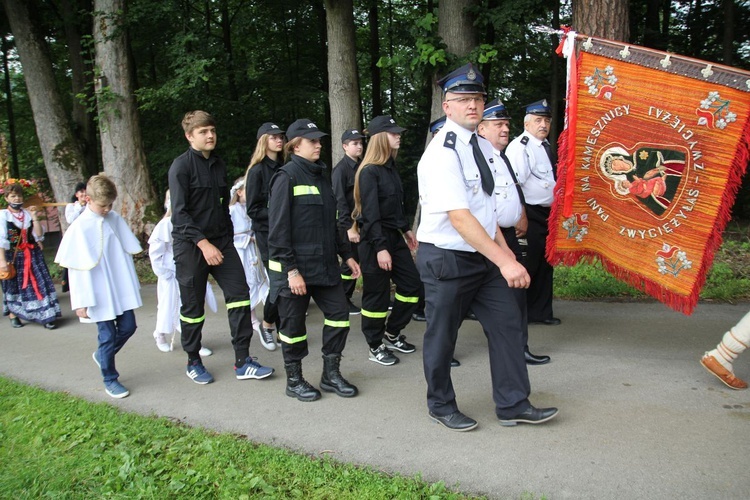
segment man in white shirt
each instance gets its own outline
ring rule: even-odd
[[[553,287],[553,268],[546,260],[545,253],[548,230],[547,224],[553,199],[556,180],[554,173],[555,161],[547,137],[549,133],[552,113],[546,99],[527,105],[524,121],[524,132],[510,143],[506,150],[506,154],[514,168],[519,172],[518,176],[525,198],[525,209],[528,220],[527,241],[527,254],[524,263],[531,277],[531,284],[527,292],[528,310],[528,320],[529,324],[558,325],[561,321],[553,315],[552,303]]]
[[[445,125],[429,144],[418,165],[418,176],[421,210],[421,222],[417,234],[420,244],[417,256],[417,265],[425,290],[427,324],[423,349],[429,417],[453,431],[468,431],[476,428],[478,422],[459,411],[452,382],[450,365],[460,324],[470,306],[482,326],[488,339],[494,401],[497,415],[502,425],[545,422],[557,415],[557,408],[536,409],[528,401],[530,386],[523,351],[522,309],[524,289],[530,284],[529,275],[508,247],[498,228],[494,199],[494,162],[491,143],[476,136],[475,129],[481,120],[486,95],[481,74],[469,64],[452,72],[437,82],[444,92],[443,109],[447,117]]]
[[[523,262],[522,250],[518,238],[525,237],[528,224],[523,204],[524,196],[518,181],[518,174],[513,168],[504,151],[509,143],[510,123],[510,117],[504,104],[496,99],[487,104],[484,111],[482,120],[477,129],[478,133],[492,144],[494,159],[496,164],[495,189],[495,201],[499,228],[506,242],[519,262]],[[523,306],[524,355],[527,364],[534,365],[545,364],[550,361],[550,357],[536,355],[530,352],[528,345],[528,327],[526,315],[526,307]]]

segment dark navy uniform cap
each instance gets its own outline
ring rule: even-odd
[[[358,139],[363,139],[365,136],[356,129],[348,129],[343,132],[341,139],[342,145],[350,141]]]
[[[510,116],[504,104],[497,99],[494,99],[485,105],[485,109],[483,115],[483,120],[510,120]]]
[[[381,132],[401,133],[406,130],[405,128],[398,126],[393,118],[389,115],[383,115],[373,118],[367,128],[367,133],[371,136]]]
[[[293,139],[297,137],[301,137],[309,139],[317,139],[329,134],[323,132],[318,129],[317,125],[308,119],[298,119],[289,126],[286,132],[287,140],[291,141]]]
[[[552,117],[552,111],[548,104],[547,99],[542,99],[544,100],[537,101],[526,106],[526,114],[529,114],[541,116]]]
[[[260,139],[263,135],[267,134],[271,135],[280,134],[284,134],[284,132],[279,126],[274,123],[270,122],[266,122],[261,125],[258,130],[256,139]]]
[[[443,93],[449,92],[456,93],[477,93],[486,94],[483,82],[483,76],[470,62],[445,76],[436,82],[442,89]]]
[[[446,116],[443,116],[439,118],[430,123],[429,128],[430,133],[435,134],[445,125],[446,121]]]

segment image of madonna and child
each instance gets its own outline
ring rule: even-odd
[[[23,187],[18,182],[5,187],[4,198],[8,207],[0,211],[0,271],[7,272],[11,263],[16,271],[15,276],[2,280],[3,302],[3,315],[9,317],[12,328],[20,328],[24,326],[23,321],[39,323],[49,330],[56,328],[56,319],[62,316],[54,285],[42,252],[43,248],[44,232],[39,219],[39,210],[34,205],[23,209],[24,197]]]
[[[660,147],[638,147],[632,155],[625,149],[619,146],[607,149],[602,155],[599,163],[602,176],[612,182],[616,194],[623,196],[634,196],[657,216],[664,214],[669,208],[680,185],[686,165],[686,152]]]

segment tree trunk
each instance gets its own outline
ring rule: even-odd
[[[344,155],[339,139],[344,131],[349,128],[361,128],[360,101],[356,57],[356,47],[352,0],[326,0],[325,5],[328,43],[328,59],[327,63],[329,76],[328,94],[331,113],[332,168]]]
[[[439,2],[438,23],[438,35],[446,45],[448,52],[459,57],[465,57],[478,45],[473,16],[469,13],[469,9],[477,5],[479,0],[455,0]],[[442,90],[433,84],[432,89],[432,103],[430,117],[431,122],[444,114],[442,108]],[[428,131],[426,144],[431,137]],[[441,75],[435,74],[435,81]]]
[[[226,69],[229,93],[229,98],[234,102],[239,102],[239,92],[237,87],[235,66],[234,59],[234,53],[231,34],[231,23],[228,0],[222,0],[221,5],[221,17],[222,39],[224,48]]]
[[[2,36],[2,54],[3,62],[4,82],[6,98],[6,106],[8,125],[8,129],[10,136],[10,144],[11,158],[9,162],[9,173],[11,178],[16,178],[20,177],[19,172],[18,156],[17,151],[17,141],[15,125],[12,90],[8,60],[8,53],[10,49],[10,45],[5,36]],[[0,161],[5,160],[2,157],[3,152],[0,150]],[[3,139],[0,134],[0,143],[3,143]],[[1,169],[0,173],[4,173]]]
[[[49,181],[55,197],[59,201],[68,201],[77,183],[84,179],[84,161],[82,153],[72,133],[55,80],[51,63],[43,37],[37,32],[30,16],[30,2],[26,0],[2,0],[10,25],[21,62],[37,133]]]
[[[85,170],[88,176],[96,174],[99,169],[99,162],[97,132],[94,113],[89,111],[89,102],[93,101],[94,95],[90,81],[93,65],[85,60],[90,58],[83,55],[89,54],[91,47],[83,47],[81,40],[86,36],[91,36],[91,16],[80,16],[80,11],[91,12],[91,1],[67,0],[60,0],[60,13],[62,18],[68,50],[71,73],[71,89],[74,96],[85,95],[85,102],[81,102],[79,98],[74,98],[72,104],[72,120],[75,126],[74,132],[81,146],[86,165]]]
[[[370,69],[372,85],[372,117],[382,115],[382,101],[383,99],[381,87],[381,70],[378,64],[380,56],[379,12],[378,7],[379,0],[370,0],[370,7],[368,12],[368,16],[370,35],[369,40],[370,62]]]
[[[94,37],[96,45],[96,62],[98,69],[97,98],[104,173],[112,179],[118,190],[118,198],[115,204],[116,209],[128,223],[136,235],[143,235],[146,222],[144,216],[154,208],[155,197],[147,168],[133,88],[132,69],[128,58],[129,47],[125,30],[121,22],[125,9],[125,0],[95,0],[95,12]]]
[[[660,15],[662,8],[662,4],[664,0],[647,0],[647,5],[644,36],[644,46],[660,50],[665,50],[666,46],[664,38],[661,31],[661,22]]]
[[[572,7],[572,27],[579,33],[590,36],[625,42],[629,41],[630,36],[629,23],[629,7],[628,0],[573,0]]]
[[[724,21],[723,40],[723,56],[722,60],[723,64],[730,66],[733,65],[734,59],[735,20],[735,15],[734,0],[723,0]]]
[[[553,114],[551,123],[549,136],[553,149],[557,151],[557,140],[562,129],[563,125],[564,110],[563,101],[564,87],[562,83],[563,65],[563,59],[557,55],[555,51],[557,44],[557,36],[553,36],[550,49],[551,67],[552,73],[551,77],[550,96],[550,103]],[[553,9],[553,27],[558,27],[560,24],[560,6],[558,1]]]
[[[439,2],[438,21],[438,34],[447,47],[447,51],[459,57],[465,57],[479,44],[474,26],[474,19],[470,12],[471,8],[478,5],[478,0],[454,0]],[[436,73],[433,80],[430,119],[430,123],[443,115],[442,104],[443,98],[442,89],[433,83],[441,76]],[[416,232],[419,223],[421,207],[418,203],[412,229]],[[431,140],[431,134],[427,130],[425,145]],[[449,71],[455,68],[448,68]]]

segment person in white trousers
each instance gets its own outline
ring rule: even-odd
[[[705,353],[700,362],[707,370],[729,387],[736,390],[742,390],[748,387],[747,382],[735,376],[733,369],[733,363],[741,353],[745,351],[750,345],[750,312],[748,312],[737,324],[724,334],[720,343],[712,350]]]

